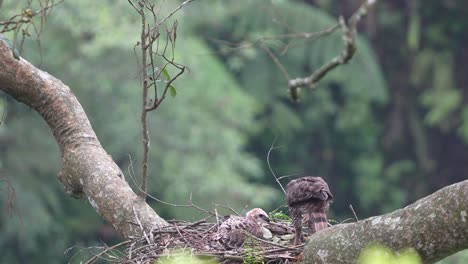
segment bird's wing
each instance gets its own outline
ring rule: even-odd
[[[213,237],[216,242],[226,249],[231,249],[238,248],[242,246],[244,242],[246,237],[246,233],[249,233],[257,237],[262,237],[262,231],[261,226],[254,222],[255,221],[250,221],[246,218],[237,216],[230,216],[223,221],[220,226],[217,233]]]
[[[286,196],[287,202],[289,206],[309,201],[313,199],[321,200],[326,201],[331,200],[333,197],[325,181],[319,177],[304,177],[292,181],[287,185]]]
[[[244,242],[245,238],[245,233],[249,228],[248,222],[246,218],[237,216],[229,216],[222,222],[217,232],[214,236],[214,240],[225,249],[233,249],[241,247]]]

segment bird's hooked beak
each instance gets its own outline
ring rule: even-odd
[[[268,216],[264,215],[260,215],[260,218],[267,222],[268,223],[270,223],[270,220]]]

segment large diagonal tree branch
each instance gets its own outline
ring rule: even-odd
[[[384,215],[373,217],[354,223],[337,225],[314,234],[307,243],[304,252],[305,263],[355,263],[361,251],[370,244],[377,243],[384,245],[396,251],[408,248],[416,249],[424,263],[433,263],[448,256],[468,247],[468,180],[446,187],[429,196],[425,197],[406,207]]]
[[[38,112],[49,125],[60,148],[62,160],[62,169],[58,176],[66,191],[76,197],[86,196],[98,214],[111,224],[126,238],[139,234],[142,230],[149,230],[159,225],[168,225],[165,221],[161,218],[140,198],[136,195],[122,177],[122,172],[102,147],[95,134],[82,107],[68,86],[49,74],[36,68],[24,59],[15,59],[11,50],[4,42],[0,40],[0,89],[17,100],[29,106]]]

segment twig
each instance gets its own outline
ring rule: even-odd
[[[353,220],[353,218],[348,218],[338,223],[341,224],[346,223],[348,221]]]
[[[203,212],[212,216],[215,216],[215,214],[194,204],[190,198],[190,204],[183,205],[178,204],[174,204],[169,202],[164,201],[153,196],[148,193],[145,193],[145,194],[148,198],[152,199],[157,202],[170,206],[177,207],[194,208],[199,210]],[[141,193],[143,190],[139,187],[134,178],[135,177],[130,177],[137,188]],[[131,163],[129,166],[130,167]]]
[[[148,101],[148,74],[146,69],[147,61],[147,50],[146,43],[147,39],[146,34],[146,19],[144,9],[144,2],[140,2],[140,6],[139,13],[141,17],[141,34],[140,41],[142,65],[144,67],[142,73],[143,88],[142,99],[141,121],[142,127],[142,140],[144,151],[143,149],[142,172],[142,180],[140,189],[139,196],[145,199],[147,191],[148,166],[149,152],[149,146],[150,144],[148,127],[147,120],[147,113],[146,109]]]
[[[328,35],[334,32],[339,26],[338,24],[321,31],[313,32],[294,33],[265,36],[257,38],[251,42],[235,43],[220,39],[212,39],[213,41],[229,46],[230,51],[236,51],[241,49],[250,48],[256,46],[257,44],[261,45],[265,43],[266,41],[271,40],[298,40],[296,39],[312,40],[312,41],[324,36]],[[285,48],[283,48],[283,54]]]
[[[264,251],[259,252],[259,254],[266,254],[271,253],[284,251],[284,248],[279,248],[281,249],[272,249]],[[288,248],[286,249],[294,251],[298,250],[302,251],[305,245],[304,243],[291,247]],[[273,244],[276,246],[277,246],[277,244]]]
[[[46,14],[46,11],[51,9],[56,6],[62,3],[65,0],[61,0],[57,2],[50,5],[45,5],[43,6],[41,1],[39,1],[41,8],[33,12],[30,8],[31,6],[31,1],[26,8],[24,8],[21,14],[17,14],[13,16],[9,19],[5,21],[0,21],[0,26],[4,26],[0,31],[0,33],[3,33],[11,31],[19,31],[24,24],[28,25],[32,22],[32,18],[40,14],[44,18]],[[43,21],[45,20],[41,20],[41,25]],[[42,24],[41,27],[42,30]]]
[[[267,154],[267,163],[270,170],[276,181],[280,186],[285,195],[286,193],[286,192],[284,188],[277,177],[276,176],[271,166],[270,161],[270,154],[272,150],[280,147],[274,147],[275,141],[276,143],[277,138],[275,138]]]
[[[129,250],[129,254],[128,258],[131,259],[132,259],[132,254],[133,250],[132,252],[134,246],[136,245],[136,242],[135,242],[131,244]]]
[[[166,95],[168,91],[171,87],[173,82],[181,76],[184,72],[186,68],[184,65],[182,68],[180,68],[178,73],[166,83],[163,93],[161,96],[160,100],[156,97],[152,106],[146,108],[146,111],[151,111],[156,109],[163,101],[166,97]]]
[[[3,33],[13,31],[13,48],[12,48],[15,58],[19,60],[19,55],[22,50],[24,41],[27,37],[31,37],[29,30],[32,25],[35,34],[39,52],[40,60],[40,65],[42,65],[42,59],[43,61],[41,43],[40,39],[43,28],[43,24],[46,22],[46,18],[48,14],[47,11],[50,11],[54,7],[62,3],[65,0],[61,0],[57,2],[51,1],[53,3],[49,4],[49,0],[41,1],[43,0],[36,0],[39,4],[40,8],[34,12],[32,9],[32,0],[29,0],[27,6],[23,9],[21,13],[13,16],[9,19],[5,21],[0,21],[0,34]],[[34,18],[38,16],[38,14],[41,18],[39,27],[37,26]],[[18,41],[18,34],[21,34],[20,44],[18,49],[19,53],[16,49]]]
[[[135,218],[137,221],[139,226],[142,231],[143,236],[144,236],[148,243],[149,244],[151,243],[145,231],[145,230],[142,225],[141,221],[140,221],[138,216],[134,207],[132,207],[134,214]]]
[[[99,257],[108,252],[116,248],[129,243],[131,242],[131,240],[127,240],[107,248],[101,252],[97,254],[87,261],[85,264],[90,264],[95,262]]]
[[[281,179],[295,176],[300,175],[297,173],[293,174],[285,175],[277,178],[279,179],[277,180],[281,180]]]
[[[190,244],[182,234],[180,230],[181,229],[179,229],[177,224],[174,224],[174,226],[177,232],[180,236],[187,244],[187,245],[191,245]]]
[[[267,46],[262,42],[261,42],[260,46],[266,51],[269,56],[280,70],[285,78],[288,80],[290,79],[290,77],[285,68],[281,63],[279,60]]]
[[[182,3],[175,9],[166,17],[160,22],[157,24],[159,25],[163,24],[165,22],[179,10],[184,6],[189,3],[193,1],[194,0],[187,0]]]
[[[207,218],[197,221],[188,225],[182,228],[184,229],[193,227],[199,225],[203,223],[206,223],[206,221],[208,218],[207,216]]]
[[[285,249],[292,250],[295,249],[287,246],[285,246],[268,241],[254,236],[248,233],[246,233],[246,235],[253,239],[261,242],[267,244],[282,248]]]
[[[238,216],[240,216],[240,214],[234,209],[229,205],[215,204],[213,205],[218,206],[229,210],[233,213]]]
[[[356,221],[360,221],[359,220],[355,211],[351,203],[349,206],[349,207],[352,212],[354,216]]]
[[[323,30],[315,32],[308,32],[298,33],[284,34],[268,36],[264,36],[259,39],[263,40],[267,40],[284,39],[303,39],[307,40],[311,39],[314,40],[332,33],[338,28],[337,24],[335,25]]]

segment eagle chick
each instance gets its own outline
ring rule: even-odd
[[[236,216],[229,216],[225,217],[225,219],[220,225],[217,233],[214,234],[213,239],[218,245],[225,249],[236,249],[242,246],[244,243],[247,233],[259,238],[263,236],[262,225],[270,222],[268,215],[265,211],[259,208],[254,208],[246,213],[246,217]]]

